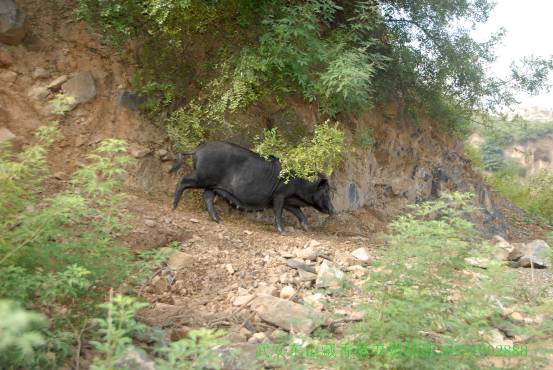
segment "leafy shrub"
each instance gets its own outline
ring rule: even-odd
[[[517,283],[512,271],[493,259],[490,247],[479,239],[471,223],[462,218],[463,214],[471,209],[468,204],[471,194],[445,194],[442,199],[413,206],[413,212],[400,217],[391,224],[393,233],[389,238],[389,246],[383,251],[367,281],[366,289],[371,293],[372,299],[366,306],[366,314],[363,322],[355,330],[356,340],[370,344],[377,343],[384,348],[369,345],[365,354],[365,363],[370,357],[370,368],[414,368],[421,369],[446,368],[451,365],[452,357],[442,351],[445,345],[475,345],[486,341],[485,335],[495,328],[506,324],[515,333],[526,333],[532,328],[520,326],[505,319],[501,312],[504,308],[517,306],[523,310],[521,303],[525,298],[517,288]],[[480,358],[470,353],[455,354],[455,363],[458,368],[478,367]],[[464,261],[467,257],[488,259],[489,265],[486,270],[472,267]],[[408,351],[405,346],[434,349],[430,354]],[[434,353],[437,348],[443,353]],[[537,300],[531,303],[538,304]]]
[[[43,316],[36,313],[25,311],[12,301],[0,300],[0,317],[3,317],[0,321],[0,361],[4,368],[8,368],[29,365],[37,347],[42,346],[45,341],[39,330],[44,324],[45,320]]]
[[[343,131],[337,126],[332,127],[327,121],[316,128],[312,139],[305,139],[297,146],[291,147],[281,139],[276,128],[265,131],[263,139],[258,137],[256,146],[254,150],[267,159],[271,156],[279,157],[282,167],[280,176],[287,181],[292,177],[298,177],[313,180],[315,180],[321,172],[329,177],[341,161],[345,148],[345,136]]]
[[[50,104],[52,112],[58,115],[64,115],[74,107],[75,102],[75,98],[71,96],[64,95],[63,93],[58,93],[50,100]]]

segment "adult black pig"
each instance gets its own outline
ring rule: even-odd
[[[300,207],[313,207],[323,213],[332,215],[336,212],[330,200],[328,179],[321,178],[316,181],[309,181],[299,178],[292,178],[286,184],[279,176],[281,166],[278,158],[272,157],[268,160],[247,149],[231,143],[214,141],[199,145],[193,152],[181,154],[169,173],[177,171],[183,164],[183,155],[192,155],[194,174],[183,177],[177,185],[172,208],[176,208],[184,191],[190,188],[204,188],[204,199],[209,215],[214,221],[219,222],[219,217],[213,203],[215,195],[219,195],[237,208],[249,211],[257,211],[269,208],[274,208],[276,226],[279,232],[283,233],[282,216],[283,209],[287,210],[297,217],[303,228],[307,230],[307,219]]]

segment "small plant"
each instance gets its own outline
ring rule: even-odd
[[[221,361],[217,353],[213,347],[226,343],[224,332],[212,329],[201,329],[197,330],[192,330],[188,333],[188,337],[172,343],[168,346],[157,349],[162,357],[157,360],[157,364],[160,370],[170,370],[205,369],[203,368],[217,369],[221,369]]]
[[[50,106],[53,113],[62,116],[74,108],[76,100],[73,96],[68,96],[61,93],[57,93],[50,101]]]
[[[131,335],[147,328],[142,324],[137,322],[134,317],[139,310],[148,304],[137,302],[135,298],[120,295],[112,297],[110,292],[110,301],[99,306],[107,312],[107,317],[95,319],[99,328],[99,332],[102,337],[100,341],[93,341],[91,342],[95,347],[102,354],[101,358],[96,358],[91,367],[96,370],[105,369],[111,369],[115,367],[116,363],[128,350],[132,348],[132,342]]]
[[[32,312],[25,311],[12,301],[0,300],[0,331],[0,361],[4,368],[20,368],[20,366],[29,365],[37,347],[42,346],[45,342],[44,338],[39,330],[45,323],[45,319],[42,315]]]

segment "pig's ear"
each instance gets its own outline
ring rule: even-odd
[[[318,185],[319,190],[321,188],[327,187],[328,189],[329,185],[328,180],[325,178],[321,179],[320,178]]]

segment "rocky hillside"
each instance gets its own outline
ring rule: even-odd
[[[415,125],[402,118],[395,107],[380,108],[360,118],[347,118],[342,123],[352,131],[371,128],[374,135],[374,145],[370,149],[352,151],[332,177],[334,205],[341,214],[331,218],[309,211],[308,217],[313,225],[312,232],[299,231],[295,219],[288,217],[286,237],[276,234],[268,216],[250,215],[246,217],[219,204],[224,210],[222,226],[212,223],[192,194],[187,195],[177,211],[170,212],[171,194],[178,177],[166,174],[174,157],[173,149],[163,130],[143,117],[138,109],[139,100],[132,90],[133,63],[126,53],[112,50],[102,44],[96,34],[74,17],[74,2],[18,0],[19,9],[6,7],[11,1],[0,1],[0,43],[0,82],[0,141],[9,141],[18,148],[28,144],[35,129],[48,121],[60,120],[63,137],[57,143],[50,157],[53,177],[47,181],[50,189],[59,189],[65,186],[70,174],[102,139],[114,137],[128,140],[131,154],[138,160],[122,191],[132,194],[125,210],[132,216],[132,230],[123,242],[133,251],[162,247],[176,240],[179,251],[136,291],[153,304],[141,314],[144,322],[168,329],[172,338],[180,338],[193,326],[229,327],[235,342],[263,343],[268,330],[277,337],[279,331],[273,328],[290,329],[288,319],[278,316],[284,312],[310,317],[302,331],[308,333],[322,324],[338,334],[346,323],[360,319],[353,303],[367,298],[359,288],[343,303],[338,298],[318,296],[311,288],[337,283],[347,272],[355,286],[359,285],[368,272],[374,249],[383,244],[381,237],[387,222],[405,210],[407,205],[436,198],[441,192],[450,190],[475,192],[478,210],[471,216],[481,230],[488,235],[499,234],[512,241],[526,241],[543,237],[545,230],[521,223],[522,215],[482,182],[463,155],[463,144],[441,132],[430,121]],[[304,103],[292,107],[308,126],[315,124],[319,117]],[[321,312],[324,300],[331,300],[341,318],[329,320]],[[315,307],[317,320],[299,303],[307,303]],[[74,99],[68,102],[59,101],[59,92]],[[255,298],[257,293],[268,293],[269,298]],[[60,107],[68,113],[58,115]],[[549,275],[539,275],[546,281]]]

